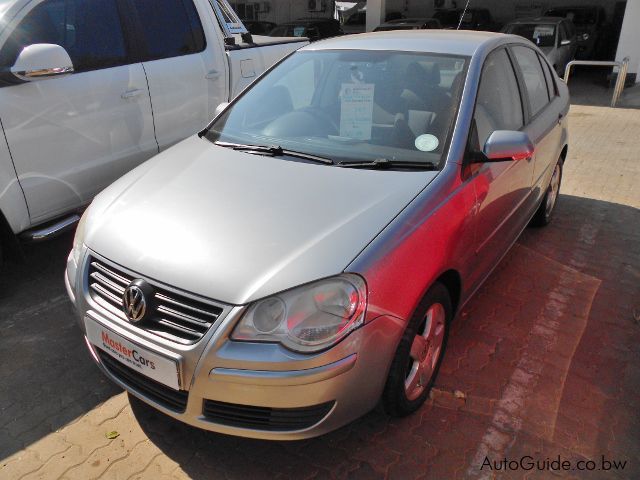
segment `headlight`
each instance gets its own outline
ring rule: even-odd
[[[83,250],[86,218],[88,209],[82,216],[76,228],[73,244],[72,257],[76,265],[79,266]]]
[[[362,278],[353,274],[345,274],[339,276],[322,280],[290,290],[259,301],[251,305],[235,328],[231,336],[232,340],[239,340],[261,342],[277,342],[292,350],[302,352],[315,352],[332,346],[358,327],[363,324],[367,301],[366,284]]]

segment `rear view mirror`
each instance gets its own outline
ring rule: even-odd
[[[483,150],[484,155],[488,161],[500,161],[519,160],[531,157],[533,155],[535,148],[529,137],[526,133],[518,131],[498,130],[492,133],[486,141]]]
[[[55,78],[73,73],[74,69],[70,57],[64,48],[55,44],[34,44],[24,48],[20,53],[14,65],[10,69],[12,74],[19,79],[23,81],[31,81]]]
[[[564,39],[566,40],[561,40],[560,45],[562,46],[566,46],[571,44],[572,43],[570,39]]]

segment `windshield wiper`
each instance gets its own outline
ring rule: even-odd
[[[216,141],[215,144],[226,148],[230,148],[234,150],[247,152],[249,153],[253,152],[277,157],[285,155],[303,159],[310,160],[315,162],[329,165],[333,165],[334,161],[329,158],[319,156],[302,152],[286,149],[276,145],[270,146],[261,145],[239,144],[226,142]]]
[[[401,161],[392,160],[385,158],[381,158],[371,161],[350,161],[337,163],[335,166],[351,168],[365,168],[388,169],[397,168],[421,170],[438,170],[438,166],[430,163],[421,162]]]

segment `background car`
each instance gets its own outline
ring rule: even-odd
[[[406,30],[421,29],[437,29],[441,28],[440,22],[436,19],[430,18],[409,18],[405,19],[399,19],[386,22],[375,28],[374,31]]]
[[[531,41],[541,49],[560,77],[563,77],[567,63],[574,59],[577,47],[577,43],[575,29],[572,23],[568,20],[564,18],[554,17],[536,17],[519,19],[506,25],[502,30],[503,33],[513,34],[521,36]]]
[[[543,16],[561,17],[566,18],[572,22],[575,26],[578,45],[576,57],[580,59],[594,59],[600,47],[600,42],[604,35],[603,28],[606,21],[606,14],[604,8],[600,6],[590,5],[579,5],[553,8],[546,11]]]
[[[271,30],[277,26],[274,22],[254,20],[243,20],[243,23],[247,29],[251,34],[258,35],[268,35]]]
[[[492,16],[489,10],[485,8],[469,8],[465,11],[462,9],[446,9],[436,10],[433,17],[439,21],[443,28],[456,29],[460,23],[460,29],[467,30],[498,31],[500,27],[498,23],[494,21]],[[462,16],[462,21],[460,21]]]
[[[305,18],[290,22],[280,24],[270,31],[269,35],[273,37],[305,37],[312,41],[338,36],[343,34],[340,24],[337,20],[333,19],[320,18],[306,19]]]

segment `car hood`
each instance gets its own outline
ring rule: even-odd
[[[180,143],[129,173],[96,197],[86,217],[85,242],[88,248],[112,261],[149,278],[205,297],[232,304],[243,304],[313,280],[340,273],[395,216],[433,179],[437,172],[410,172],[352,169],[305,163],[243,153],[214,145],[195,136]]]

